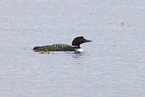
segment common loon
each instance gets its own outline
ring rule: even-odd
[[[72,42],[72,46],[67,44],[57,44],[42,46],[37,46],[32,49],[37,52],[44,51],[82,51],[81,46],[80,48],[80,44],[88,42],[93,42],[90,40],[85,39],[83,36],[79,36],[81,37],[76,37]]]

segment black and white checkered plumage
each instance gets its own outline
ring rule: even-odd
[[[80,44],[88,42],[91,42],[91,40],[88,40],[86,39],[82,36],[78,37],[77,37],[73,40],[72,45],[71,47],[71,45],[63,44],[57,44],[42,46],[37,46],[32,49],[37,52],[42,51],[76,51],[81,48],[80,45]]]

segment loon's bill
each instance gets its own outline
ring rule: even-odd
[[[55,44],[51,45],[39,46],[34,47],[33,50],[37,52],[44,51],[80,51],[80,48],[82,50],[80,46],[81,44],[89,42],[93,42],[90,40],[85,39],[83,36],[79,36],[81,37],[77,37],[72,41],[72,45],[64,44]]]

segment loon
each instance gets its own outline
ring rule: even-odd
[[[75,52],[80,51],[81,53],[82,50],[80,46],[80,44],[88,42],[93,42],[90,40],[88,40],[83,37],[84,36],[78,36],[80,37],[76,37],[72,42],[72,46],[67,44],[55,44],[51,45],[39,46],[34,47],[33,49],[35,52],[46,51],[46,52],[49,51],[77,51]]]

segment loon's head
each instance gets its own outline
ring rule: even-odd
[[[80,44],[88,42],[93,42],[90,40],[85,39],[83,36],[79,36],[81,37],[77,37],[73,40],[72,45],[73,46],[81,47],[80,46]]]

